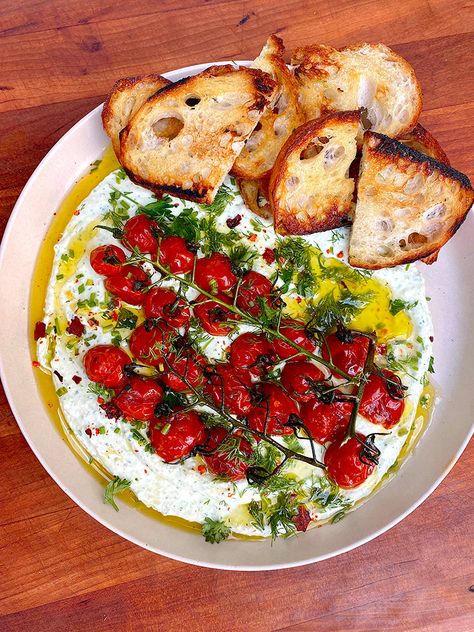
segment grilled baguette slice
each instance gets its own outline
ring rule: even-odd
[[[368,269],[378,269],[412,262],[432,255],[450,239],[463,222],[474,200],[474,193],[469,178],[448,166],[381,134],[366,132],[365,137],[358,186],[358,196],[349,246],[349,261],[351,265]]]
[[[172,82],[157,74],[150,74],[141,76],[124,78],[118,80],[114,85],[104,104],[102,112],[102,119],[104,130],[111,139],[115,153],[119,157],[120,149],[120,142],[119,135],[122,129],[126,127],[129,121],[145,102],[148,98],[165,86]]]
[[[412,67],[401,57],[385,45],[364,43],[339,49],[324,45],[316,45],[299,48],[294,51],[292,64],[296,65],[295,74],[298,81],[301,101],[307,118],[317,118],[327,112],[353,110],[365,107],[367,121],[363,120],[365,127],[392,136],[399,136],[415,126],[422,108],[422,98],[421,89]]]
[[[147,100],[120,135],[120,162],[130,177],[137,183],[149,188],[201,203],[210,204],[223,180],[258,122],[265,108],[272,100],[275,93],[276,85],[269,75],[259,70],[228,65],[210,67],[197,75],[183,79],[164,88]]]
[[[296,81],[294,76],[288,68],[283,58],[284,47],[282,40],[272,34],[260,54],[251,67],[259,69],[269,74],[278,84],[275,103],[267,107],[255,129],[251,134],[233,166],[232,172],[236,177],[258,179],[269,176],[272,167],[280,149],[293,130],[303,123],[305,119],[298,101],[298,94]]]
[[[268,189],[269,177],[264,177],[259,179],[249,179],[237,178],[237,183],[242,197],[245,203],[250,210],[257,215],[266,220],[272,218],[272,213],[268,199]]]
[[[448,157],[437,140],[432,135],[432,134],[418,123],[411,131],[404,134],[398,138],[398,140],[412,149],[416,150],[436,160],[445,164],[450,165]]]
[[[358,138],[361,128],[359,111],[333,113],[319,119],[307,122],[296,130],[286,142],[279,154],[271,174],[269,186],[269,199],[274,217],[275,230],[282,234],[305,234],[323,231],[341,226],[349,222],[353,211],[354,180],[348,174],[349,168],[356,155]]]

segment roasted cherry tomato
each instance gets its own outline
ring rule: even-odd
[[[122,274],[118,276],[107,277],[104,282],[106,290],[130,305],[142,305],[147,295],[142,290],[150,285],[149,278],[142,268],[132,265],[127,265],[122,268]]]
[[[134,330],[129,340],[129,347],[134,357],[147,364],[153,366],[157,366],[163,364],[163,355],[168,353],[171,342],[176,337],[176,333],[164,320],[158,320],[154,321],[146,321]]]
[[[175,292],[169,289],[159,287],[155,287],[146,294],[144,305],[145,316],[150,319],[155,318],[162,318],[171,326],[177,328],[187,326],[190,320],[190,310],[186,303],[182,298],[178,298]]]
[[[170,236],[162,239],[160,243],[160,248],[159,263],[167,268],[174,274],[183,274],[191,272],[193,269],[195,254],[189,249],[185,240],[181,237],[174,236]]]
[[[223,291],[229,290],[235,285],[237,278],[232,271],[232,265],[230,259],[225,255],[214,251],[209,257],[198,259],[196,263],[194,281],[202,290],[216,294]]]
[[[194,387],[200,387],[204,382],[203,367],[207,366],[208,362],[204,356],[196,354],[194,351],[188,351],[176,357],[173,353],[166,357],[166,361],[164,361],[164,368],[165,372],[161,377],[161,381],[172,390],[178,392],[184,392],[190,390],[186,383],[178,376],[184,377],[189,384]],[[179,376],[173,373],[170,368],[178,373]]]
[[[131,363],[130,357],[121,349],[112,345],[98,345],[88,350],[85,355],[83,360],[86,373],[91,381],[100,383],[109,388],[117,389],[123,387],[127,380],[124,367]]]
[[[129,249],[137,248],[142,253],[156,256],[158,249],[158,242],[156,238],[159,228],[156,223],[143,214],[138,214],[126,221],[123,230],[123,234],[122,241],[123,245]]]
[[[199,415],[193,411],[182,412],[178,411],[167,417],[155,417],[150,420],[149,430],[151,443],[158,455],[166,462],[172,462],[181,459],[189,454],[198,445],[203,445],[206,443],[207,433],[204,425]]]
[[[308,337],[306,333],[304,323],[291,319],[287,319],[282,322],[280,329],[280,333],[306,350],[311,352],[315,350],[316,346]],[[297,354],[297,350],[286,342],[276,337],[273,344],[277,355],[282,359],[286,359]],[[301,355],[296,357],[302,357]]]
[[[291,415],[299,415],[298,407],[295,401],[288,396],[283,389],[272,383],[263,383],[258,386],[257,396],[260,402],[253,407],[248,417],[249,425],[253,429],[264,433],[266,425],[266,433],[272,435],[283,435],[293,433],[293,428],[286,425]]]
[[[116,405],[125,417],[141,420],[149,420],[154,414],[155,406],[161,402],[163,398],[163,389],[155,380],[147,378],[143,379],[133,375],[129,380],[128,383],[117,396],[113,400]]]
[[[232,343],[230,347],[230,363],[239,370],[249,371],[253,377],[260,377],[267,373],[272,366],[276,363],[276,355],[272,346],[264,335],[252,332],[247,332],[238,336]]]
[[[216,405],[222,406],[229,412],[237,416],[242,416],[247,414],[251,410],[252,404],[252,396],[250,386],[246,381],[233,366],[227,363],[210,365],[205,369],[205,373],[206,384],[204,388],[204,393],[213,400]]]
[[[242,479],[245,477],[248,467],[247,458],[252,452],[252,447],[245,439],[229,432],[221,427],[212,427],[209,432],[209,438],[206,447],[209,450],[217,449],[214,453],[203,458],[209,470],[214,474],[218,476],[224,476],[229,479],[234,481]],[[239,450],[243,457],[235,456],[231,457],[226,447]],[[219,450],[222,446],[222,451]]]
[[[327,467],[327,473],[334,482],[341,487],[348,489],[356,487],[365,481],[373,471],[376,466],[362,456],[363,445],[355,438],[351,438],[344,442],[344,433],[341,433],[335,441],[329,445],[324,456],[324,461]],[[358,433],[358,437],[363,441],[367,438],[363,435]]]
[[[237,300],[237,305],[239,308],[253,316],[258,316],[261,312],[262,308],[260,302],[262,300],[266,300],[269,304],[272,288],[272,284],[266,277],[259,273],[254,271],[249,271],[244,275],[240,285]]]
[[[231,324],[223,324],[227,321],[232,320],[236,321],[241,318],[221,305],[201,294],[196,300],[194,307],[194,313],[205,330],[212,335],[217,336],[225,336],[231,333],[234,329]],[[215,297],[230,305],[232,300],[225,294],[219,294]]]
[[[312,387],[316,383],[324,379],[324,374],[317,366],[310,361],[298,360],[297,361],[287,362],[282,371],[280,380],[285,389],[287,390],[290,396],[299,401],[304,402],[311,400],[314,396],[315,391]]]
[[[123,275],[123,270],[124,266],[120,265],[126,261],[126,256],[124,251],[116,245],[104,245],[98,247],[91,251],[90,256],[90,262],[91,266],[96,273],[109,277],[120,275]]]
[[[365,336],[353,335],[352,342],[343,342],[336,332],[326,337],[325,344],[322,344],[322,354],[324,359],[329,360],[331,355],[333,364],[352,377],[355,376],[362,371],[367,356],[369,341]]]
[[[301,405],[301,418],[315,440],[322,444],[334,440],[339,431],[346,429],[349,421],[352,409],[352,404],[348,402],[339,402],[335,401],[330,404],[326,404],[314,398]]]
[[[395,374],[385,369],[382,374],[390,381],[389,383],[380,376],[374,374],[370,375],[369,379],[365,387],[359,410],[360,414],[375,424],[381,424],[386,428],[390,428],[399,422],[405,407],[404,395],[402,385],[399,377]]]

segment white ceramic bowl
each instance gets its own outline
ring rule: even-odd
[[[40,244],[48,229],[52,215],[73,185],[102,153],[109,141],[102,130],[99,107],[82,119],[53,147],[34,172],[17,201],[6,230],[0,255],[0,274],[1,284],[0,321],[3,327],[0,342],[0,367],[2,379],[11,408],[26,439],[41,463],[62,489],[82,508],[101,523],[123,537],[147,549],[172,558],[203,566],[236,570],[259,570],[292,567],[322,560],[342,553],[371,540],[393,526],[422,503],[447,474],[462,452],[473,432],[474,390],[474,373],[472,360],[474,356],[472,276],[474,272],[474,222],[472,216],[440,255],[440,262],[431,267],[422,265],[435,326],[435,378],[441,399],[430,425],[414,453],[403,466],[395,478],[364,505],[338,523],[309,531],[296,537],[275,542],[231,540],[219,545],[208,544],[196,534],[174,528],[121,503],[119,514],[103,502],[103,487],[85,469],[59,434],[47,413],[37,390],[28,345],[28,312],[31,280]],[[168,73],[167,77],[173,81],[202,70],[210,64],[203,64]]]

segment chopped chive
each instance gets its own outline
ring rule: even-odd
[[[68,393],[68,389],[64,386],[59,388],[56,391],[56,393],[58,397],[62,397],[64,395]]]

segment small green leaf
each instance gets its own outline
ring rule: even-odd
[[[115,495],[129,488],[131,484],[130,480],[119,478],[121,477],[114,477],[107,485],[104,491],[104,503],[109,504],[117,511],[120,511],[114,499]]]
[[[227,539],[230,535],[231,531],[230,527],[226,525],[224,521],[212,519],[206,516],[201,528],[203,536],[206,542],[213,543],[219,543]]]

